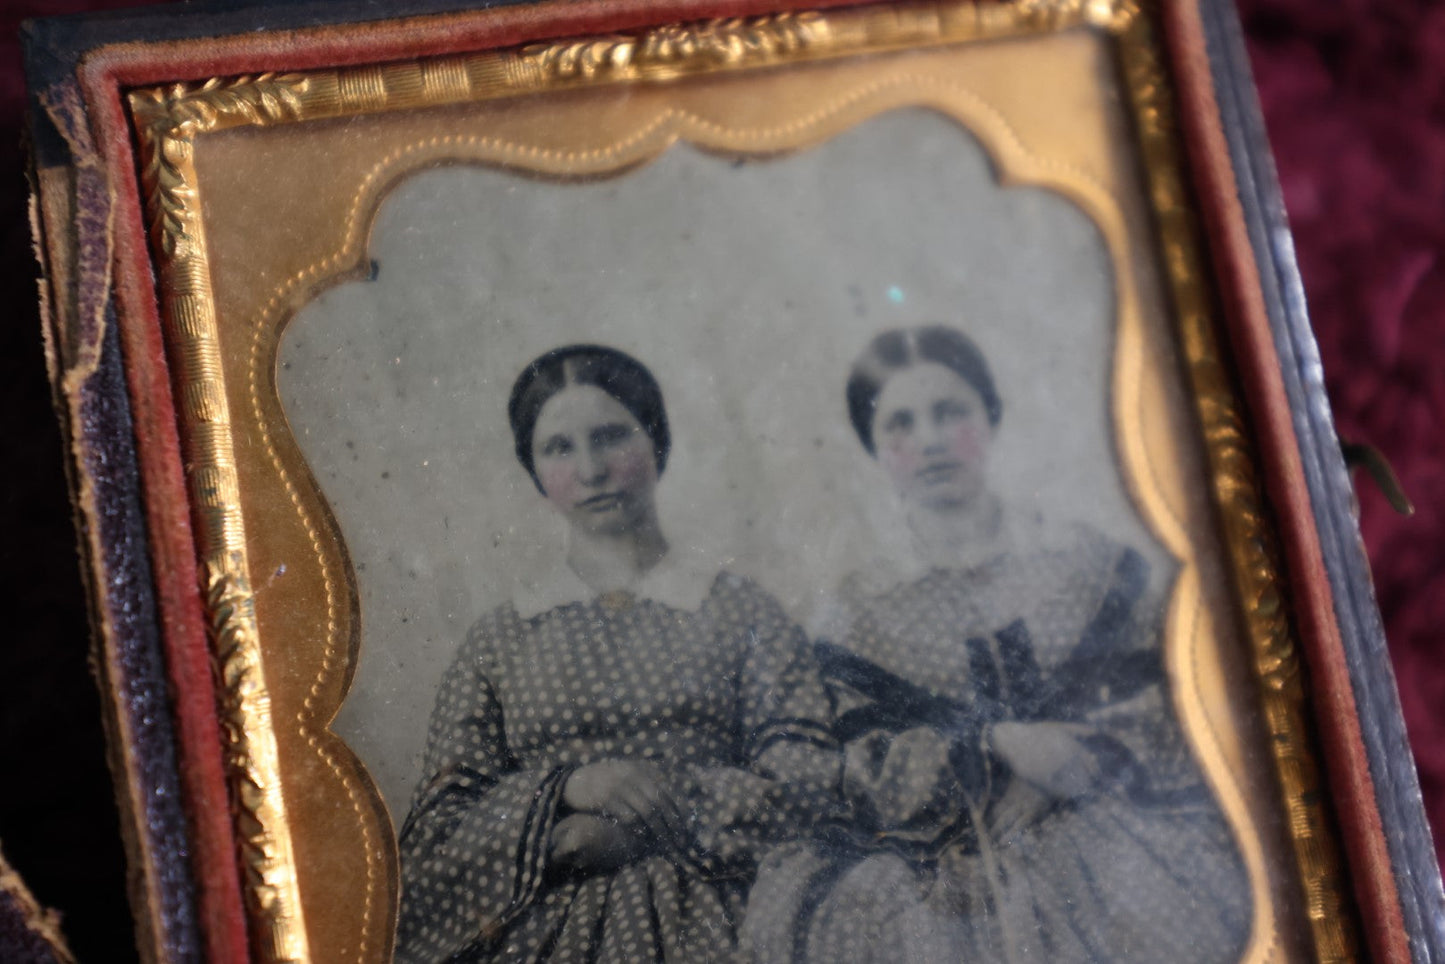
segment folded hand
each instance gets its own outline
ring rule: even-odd
[[[989,736],[989,746],[994,755],[1008,766],[1015,777],[1023,780],[1056,799],[1073,799],[1090,791],[1100,781],[1102,769],[1096,756],[1081,740],[1097,732],[1092,728],[1076,724],[1053,721],[1028,722],[1004,721],[994,725]]]
[[[687,827],[672,780],[660,767],[650,761],[630,759],[601,760],[581,767],[571,774],[563,789],[563,802],[574,811],[608,818],[626,832],[639,832],[662,843],[676,847],[683,846],[688,838]]]
[[[646,855],[652,843],[645,835],[630,831],[608,818],[586,813],[575,813],[564,818],[553,828],[549,853],[551,863],[555,866],[590,874],[611,871]]]

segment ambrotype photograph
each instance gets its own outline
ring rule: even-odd
[[[592,177],[546,177],[496,164],[445,163],[408,170],[383,196],[369,230],[367,276],[325,287],[286,324],[276,362],[280,405],[344,539],[360,602],[360,655],[334,730],[360,758],[391,814],[401,869],[396,961],[1123,961],[1234,962],[1258,929],[1259,879],[1246,866],[1251,830],[1220,767],[1217,734],[1181,721],[1180,702],[1207,703],[1190,666],[1180,670],[1179,555],[1139,506],[1149,464],[1123,457],[1122,347],[1117,265],[1095,219],[1060,191],[1004,183],[995,160],[964,124],[940,111],[908,106],[875,115],[811,146],[766,156],[674,145],[647,163]]]

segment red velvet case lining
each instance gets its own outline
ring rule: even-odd
[[[366,24],[159,44],[125,44],[99,49],[86,59],[79,73],[96,136],[113,179],[117,311],[126,355],[166,644],[176,691],[176,712],[188,806],[193,820],[208,956],[216,960],[246,959],[245,921],[232,858],[234,853],[203,613],[195,579],[196,549],[190,522],[176,417],[122,92],[129,87],[231,74],[312,69],[479,50],[559,37],[624,30],[670,21],[767,13],[783,8],[846,6],[857,0],[621,0],[585,0]],[[1312,676],[1316,721],[1371,953],[1381,961],[1409,961],[1408,948],[1320,547],[1264,302],[1214,96],[1198,10],[1190,0],[1171,0],[1163,5],[1189,160],[1214,263],[1219,272],[1229,340],[1259,440],[1263,479],[1280,525],[1295,618]]]

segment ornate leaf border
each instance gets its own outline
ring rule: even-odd
[[[1158,48],[1153,13],[1134,0],[1017,0],[1009,2],[930,2],[672,24],[640,32],[403,63],[294,74],[260,74],[138,90],[129,94],[158,279],[158,289],[180,407],[188,489],[197,521],[204,598],[217,668],[218,693],[254,950],[263,961],[310,960],[256,623],[227,398],[194,158],[195,139],[218,130],[466,102],[581,85],[664,81],[695,73],[840,57],[856,53],[1089,27],[1111,35],[1129,95],[1163,252],[1162,260],[1206,443],[1213,485],[1261,690],[1262,701],[1318,957],[1326,961],[1354,960],[1359,948],[1339,852],[1324,809],[1321,777],[1311,744],[1299,656],[1283,593],[1279,552],[1255,470],[1252,445],[1219,343],[1197,227],[1183,182],[1172,94]]]

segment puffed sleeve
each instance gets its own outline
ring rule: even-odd
[[[1103,688],[1099,699],[1084,711],[1083,717],[1128,753],[1119,757],[1130,770],[1120,774],[1133,785],[1136,794],[1166,802],[1172,798],[1182,803],[1206,800],[1200,772],[1175,711],[1163,666],[1163,601],[1156,593],[1141,593],[1127,621],[1120,627],[1120,652],[1138,654],[1132,659],[1146,668],[1131,679],[1129,672],[1120,673],[1127,685]]]
[[[842,757],[831,730],[831,705],[806,637],[775,600],[746,580],[725,574],[708,605],[718,606],[717,618],[743,637],[743,654],[736,678],[736,766],[689,766],[686,792],[695,843],[688,857],[711,876],[750,873],[764,848],[779,841],[804,836],[817,820],[838,814],[841,804],[838,792]]]
[[[399,837],[403,889],[396,955],[397,962],[437,961],[494,938],[538,897],[546,867],[548,841],[556,821],[568,768],[521,770],[508,749],[502,708],[493,685],[495,644],[506,634],[521,632],[520,621],[508,606],[475,625],[441,684],[430,724],[422,779]]]
[[[1088,567],[1095,589],[1097,605],[1073,652],[1053,673],[1028,717],[1039,719],[1063,717],[1077,719],[1098,728],[1099,737],[1087,741],[1108,772],[1113,772],[1137,797],[1195,795],[1200,779],[1170,701],[1163,661],[1163,600],[1150,586],[1148,565],[1138,551],[1095,536],[1099,564]],[[1007,644],[1007,629],[1000,640]]]

